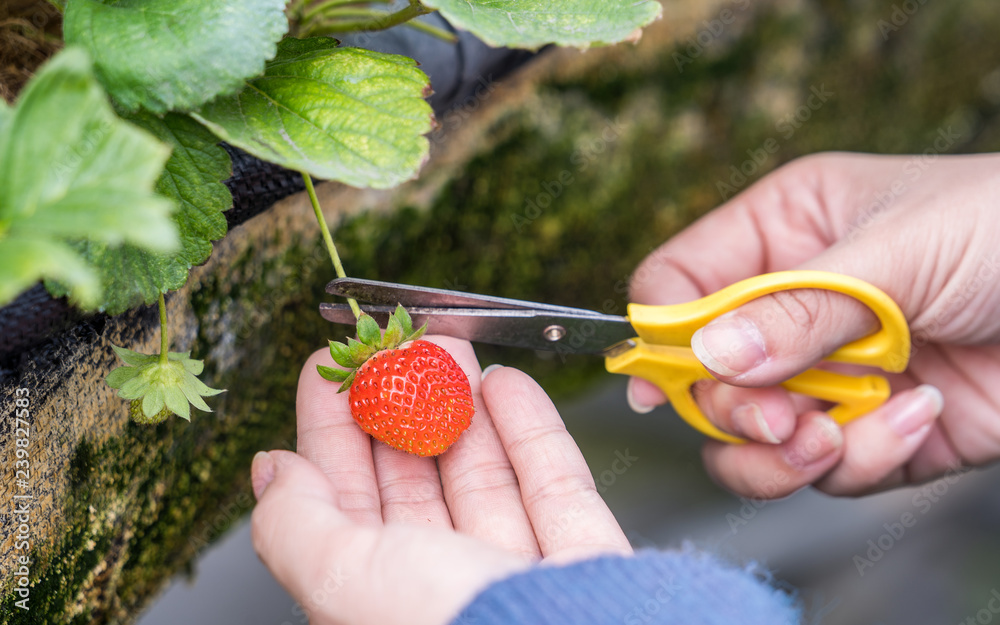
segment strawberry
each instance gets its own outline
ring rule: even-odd
[[[400,305],[390,317],[384,336],[372,317],[362,313],[358,320],[358,340],[349,339],[347,344],[330,341],[331,356],[347,371],[318,365],[318,371],[325,379],[342,382],[340,393],[348,389],[352,416],[362,429],[377,439],[397,449],[420,456],[436,456],[448,449],[469,426],[474,412],[474,407],[468,378],[449,353],[435,344],[420,339],[425,328],[414,331],[408,314]]]

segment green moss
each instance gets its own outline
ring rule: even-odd
[[[305,356],[318,346],[327,324],[316,314],[310,325],[303,310],[306,300],[315,307],[316,293],[290,288],[270,294],[280,303],[268,316],[246,324],[253,329],[239,340],[240,366],[221,372],[209,358],[206,379],[231,390],[214,402],[215,414],[196,414],[190,423],[174,418],[152,428],[129,423],[125,434],[97,447],[82,439],[70,464],[71,484],[65,503],[66,530],[59,544],[37,549],[33,556],[30,613],[14,608],[15,595],[8,595],[2,602],[3,623],[125,622],[138,613],[142,603],[178,570],[183,569],[199,551],[221,535],[253,508],[248,471],[250,458],[259,449],[292,446],[294,439],[294,396],[298,374]],[[247,283],[233,282],[230,274],[202,286],[192,303],[204,315],[218,302],[263,302],[265,288],[255,274],[247,276]],[[311,254],[294,245],[260,268],[277,272],[277,267],[301,267]],[[208,322],[202,324],[202,335],[227,331]],[[255,251],[251,249],[236,266],[249,265]],[[203,335],[194,351],[212,349]]]

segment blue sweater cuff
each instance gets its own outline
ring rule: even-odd
[[[754,566],[742,569],[723,563],[712,555],[691,550],[676,552],[645,551],[632,557],[606,556],[561,567],[538,567],[495,583],[477,596],[454,621],[451,625],[632,625],[677,624],[729,625],[736,623],[751,625],[790,625],[799,623],[801,616],[793,597],[773,587],[769,578]]]

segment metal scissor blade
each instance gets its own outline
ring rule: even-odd
[[[425,287],[353,278],[341,278],[331,281],[326,288],[328,293],[378,305],[395,306],[399,304],[407,308],[414,307],[510,309],[544,310],[559,314],[586,315],[604,317],[601,313],[588,310],[527,301]]]
[[[475,342],[564,353],[603,354],[613,347],[635,337],[636,333],[627,318],[583,311],[585,314],[560,313],[547,310],[467,308],[443,308],[412,306],[407,308],[416,328],[427,323],[428,333],[447,335]],[[320,307],[321,315],[331,322],[353,324],[355,319],[348,305],[323,303]],[[371,315],[384,327],[390,312],[394,311],[395,305],[361,305],[362,310]]]

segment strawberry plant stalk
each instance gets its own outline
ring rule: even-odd
[[[325,35],[336,32],[385,30],[398,25],[405,25],[453,44],[457,39],[455,35],[438,27],[422,22],[415,21],[414,18],[432,13],[436,10],[425,6],[418,0],[410,0],[407,6],[395,12],[391,12],[356,6],[358,3],[352,0],[330,0],[302,8],[297,34],[303,37]]]
[[[410,0],[407,6],[395,12],[372,11],[372,19],[347,22],[344,28],[346,30],[384,30],[408,21],[416,17],[433,12],[433,10],[424,6],[417,0]]]
[[[324,241],[329,253],[335,269],[336,275],[340,278],[346,277],[346,273],[343,266],[321,208],[315,190],[311,177],[307,172],[301,171],[312,206],[321,230]],[[360,319],[362,313],[356,301],[352,298],[348,298],[348,302],[356,318]]]
[[[368,4],[371,2],[380,2],[384,4],[391,4],[392,0],[322,0],[318,2],[314,2],[310,4],[307,0],[291,0],[288,5],[287,13],[290,18],[300,21],[306,21],[325,10],[330,8]]]
[[[328,0],[315,3],[307,7],[303,7],[300,21],[307,22],[323,14],[330,15],[331,10],[349,7],[353,7],[357,10],[362,10],[357,6],[365,3],[357,0]]]
[[[161,338],[161,348],[159,356],[159,361],[162,366],[168,364],[168,349],[169,343],[166,311],[164,294],[160,293],[158,300]]]

